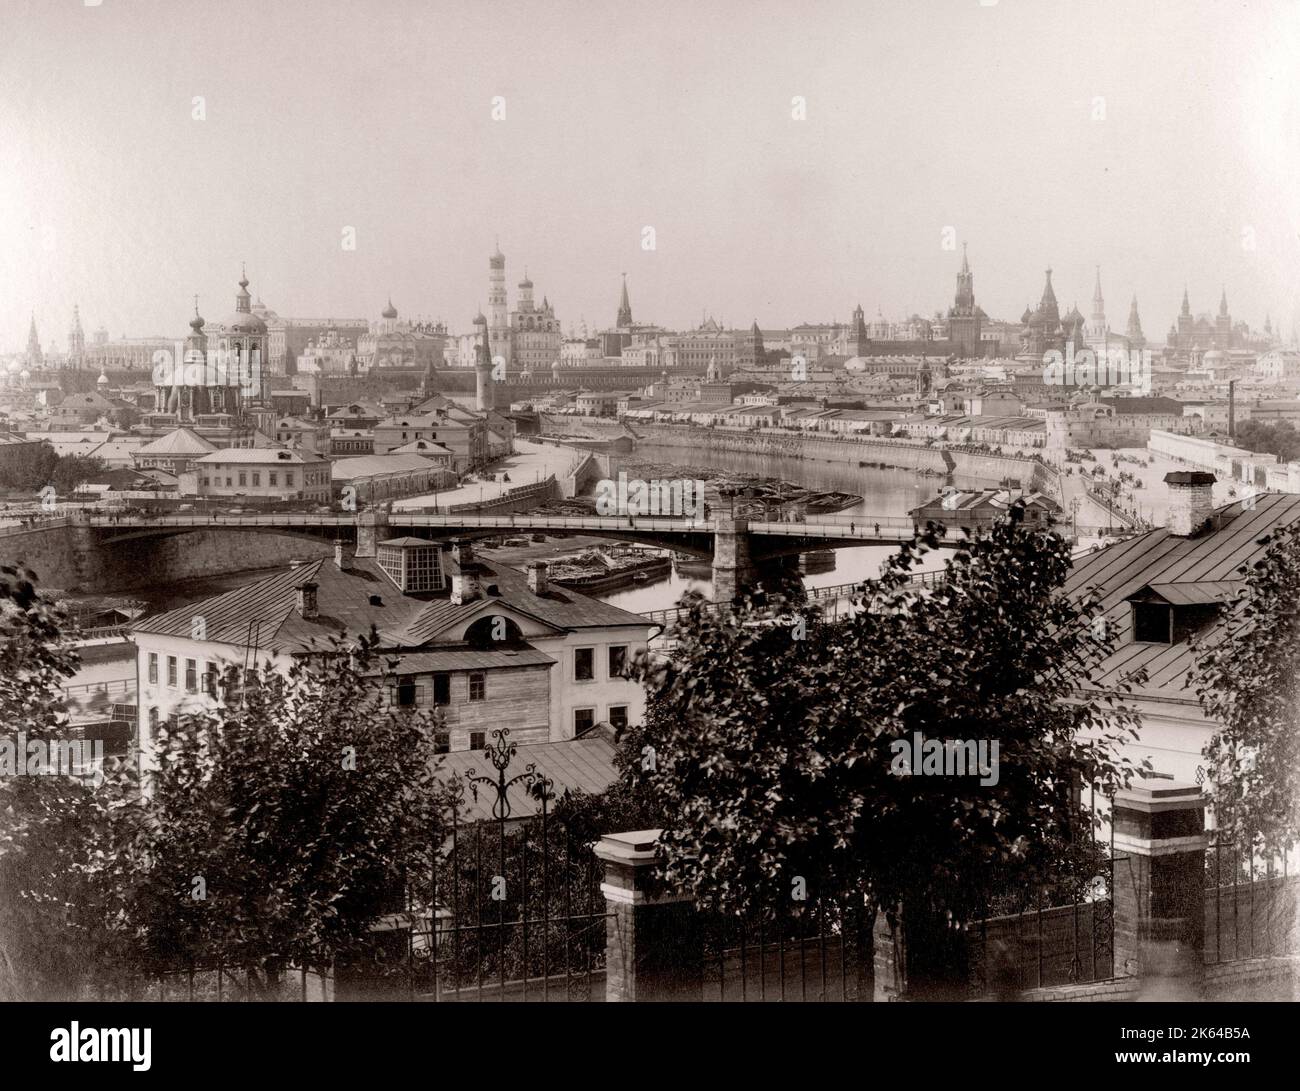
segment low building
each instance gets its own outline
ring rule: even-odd
[[[386,455],[372,455],[335,460],[331,467],[333,490],[337,494],[350,486],[354,491],[354,498],[369,503],[456,487],[458,479],[449,466],[450,452],[446,461],[438,462],[419,454],[394,452]]]
[[[374,450],[376,454],[386,454],[415,440],[433,440],[453,451],[453,469],[459,473],[481,466],[490,459],[487,422],[482,415],[451,405],[428,413],[390,416],[374,426]]]
[[[328,504],[333,499],[330,461],[310,451],[270,448],[232,448],[217,450],[194,460],[192,468],[196,481],[196,495],[202,498],[217,498],[253,504],[296,500]]]
[[[567,589],[550,588],[544,563],[530,566],[528,574],[475,558],[467,542],[439,543],[417,538],[398,538],[379,543],[375,559],[351,557],[338,542],[334,558],[302,563],[239,589],[134,623],[132,629],[137,651],[140,694],[137,733],[142,758],[148,763],[159,722],[218,705],[224,698],[219,681],[228,665],[285,672],[295,661],[321,654],[336,639],[350,639],[377,628],[381,637],[385,689],[391,707],[440,711],[443,721],[438,747],[454,751],[481,748],[497,726],[510,726],[512,741],[524,745],[573,739],[602,721],[616,727],[639,723],[645,711],[642,685],[622,676],[625,667],[650,638],[652,626],[645,618]],[[193,618],[208,619],[204,640],[194,639]],[[260,634],[249,661],[248,632]]]
[[[1061,515],[1061,506],[1050,497],[1038,492],[1024,492],[1009,490],[988,490],[962,491],[949,488],[931,500],[911,510],[909,514],[919,531],[929,522],[941,523],[950,528],[962,528],[973,532],[987,529],[1006,516],[1010,508],[1018,501],[1024,504],[1024,522],[1030,526],[1051,526]]]
[[[218,449],[213,444],[188,428],[180,427],[137,448],[132,455],[134,469],[144,472],[153,469],[162,470],[176,477],[189,471],[193,462]]]

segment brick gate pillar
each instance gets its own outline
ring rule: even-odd
[[[655,860],[654,846],[660,834],[658,829],[604,835],[593,850],[604,865],[604,881],[601,886],[607,904],[606,1000],[610,1002],[659,1001],[699,1001],[702,997],[703,950],[698,915],[689,896],[653,894],[646,888]]]
[[[1149,780],[1117,793],[1114,803],[1114,959],[1116,976],[1134,975],[1142,978],[1141,995],[1144,999],[1199,999],[1204,975],[1204,870],[1208,839],[1204,823],[1205,796],[1199,787],[1162,780]]]

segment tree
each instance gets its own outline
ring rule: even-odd
[[[100,783],[58,775],[0,775],[0,998],[15,1000],[67,999],[122,972],[129,952],[129,939],[121,927],[130,884],[123,881],[132,828],[135,780],[129,763],[108,762]],[[0,566],[0,719],[10,744],[50,743],[68,739],[68,720],[61,693],[62,682],[76,670],[77,656],[63,635],[68,620],[52,602],[37,592],[35,574],[18,566]]]
[[[1076,602],[1059,592],[1070,565],[1069,545],[1049,531],[1028,529],[1018,505],[1004,522],[958,546],[938,587],[913,586],[907,574],[938,541],[943,528],[932,525],[886,563],[880,579],[864,583],[860,611],[845,620],[825,621],[808,609],[782,616],[746,603],[720,617],[694,607],[676,633],[680,643],[671,661],[637,665],[652,695],[642,739],[644,761],[624,774],[655,797],[669,818],[660,847],[662,878],[698,900],[736,912],[801,912],[846,899],[864,899],[905,921],[910,986],[918,996],[951,996],[965,989],[963,929],[1013,886],[1063,895],[1084,891],[1096,874],[1095,817],[1086,809],[1081,788],[1109,796],[1134,769],[1117,751],[1137,731],[1137,715],[1122,702],[1127,686],[1093,697],[1084,688],[1092,669],[1110,652],[1111,634],[1092,596]],[[989,777],[924,775],[899,767],[919,734],[922,740],[981,740],[999,745]]]
[[[144,842],[151,865],[143,877],[136,908],[143,957],[160,967],[220,963],[247,970],[255,987],[273,990],[287,967],[322,971],[367,957],[373,927],[385,914],[431,904],[433,875],[445,809],[433,745],[434,719],[425,713],[388,707],[378,676],[383,659],[374,633],[348,648],[340,644],[253,683],[230,668],[224,678],[225,701],[214,710],[188,717],[158,734],[156,770],[148,774],[149,826]]]
[[[1234,439],[1235,444],[1248,450],[1276,455],[1280,461],[1285,462],[1300,458],[1300,434],[1290,422],[1282,421],[1272,424],[1248,419],[1236,428]]]
[[[1242,844],[1288,851],[1300,838],[1300,733],[1296,730],[1300,705],[1300,529],[1294,523],[1262,539],[1267,548],[1253,564],[1239,569],[1246,582],[1225,626],[1197,646],[1193,685],[1207,718],[1219,725],[1204,752],[1213,772],[1219,829]]]

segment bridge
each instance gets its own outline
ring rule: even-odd
[[[189,512],[109,511],[87,508],[62,515],[71,525],[89,528],[102,548],[120,546],[136,540],[177,535],[202,530],[245,531],[353,540],[359,557],[375,557],[378,543],[394,535],[434,538],[495,536],[502,533],[566,535],[583,534],[665,548],[712,559],[715,594],[724,602],[766,570],[792,567],[798,554],[816,550],[863,545],[895,546],[912,538],[916,524],[908,516],[878,514],[814,516],[777,520],[721,510],[696,518],[661,516],[450,513],[433,509],[369,510],[358,512]],[[943,539],[954,544],[963,539],[967,528],[949,527]],[[1115,533],[1108,528],[1074,527],[1075,534],[1085,536]]]

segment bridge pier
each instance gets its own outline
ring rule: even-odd
[[[387,513],[382,511],[368,510],[357,513],[356,528],[357,539],[355,556],[359,558],[373,558],[377,556],[377,543],[387,537],[388,517]]]
[[[747,520],[727,512],[720,512],[714,515],[714,547],[712,569],[714,600],[731,601],[745,588],[753,583],[756,569],[750,554],[750,540]]]

